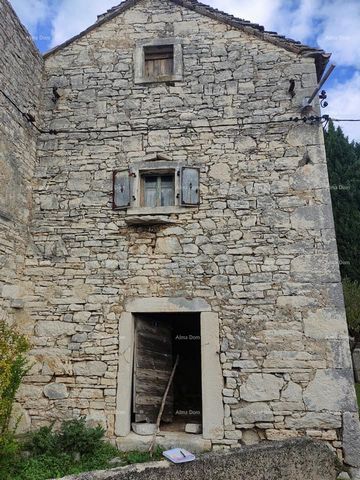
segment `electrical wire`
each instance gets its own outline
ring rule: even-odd
[[[87,133],[85,134],[98,133],[103,134],[116,133],[118,134],[136,131],[157,131],[166,129],[167,130],[187,130],[210,129],[213,131],[217,128],[236,127],[243,126],[277,124],[275,123],[300,122],[314,124],[321,123],[326,127],[330,120],[336,122],[360,122],[360,119],[336,119],[329,116],[329,115],[301,117],[289,117],[288,119],[270,120],[263,122],[259,121],[255,122],[243,122],[240,120],[235,123],[224,122],[226,124],[197,126],[187,125],[183,126],[163,127],[154,127],[152,128],[147,126],[141,127],[129,127],[129,130],[112,129],[114,130],[95,129],[56,130],[54,129],[44,130],[38,127],[35,123],[35,118],[29,113],[22,111],[12,99],[0,88],[0,91],[4,96],[23,117],[41,134],[49,134],[53,135],[64,134],[72,134]],[[114,137],[106,137],[109,138],[116,138]]]
[[[329,120],[330,120],[334,122],[360,122],[360,119],[338,119],[330,117],[329,116]]]
[[[1,89],[0,90],[0,91],[4,96],[14,107],[39,133],[46,133],[46,132],[38,127],[35,123],[35,117],[29,113],[23,112],[11,98]]]

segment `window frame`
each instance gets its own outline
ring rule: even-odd
[[[134,62],[135,84],[161,83],[166,82],[175,82],[183,80],[183,56],[182,39],[171,37],[158,39],[150,41],[148,40],[137,43],[134,54]],[[150,47],[161,47],[170,46],[173,45],[173,73],[170,75],[166,75],[158,77],[147,77],[145,74],[145,48]]]
[[[175,192],[176,178],[176,173],[174,169],[170,170],[156,170],[152,171],[146,170],[140,171],[140,207],[147,208],[151,208],[172,207],[176,206],[176,196]],[[161,203],[161,178],[166,176],[172,177],[172,184],[173,204],[169,205],[157,205],[153,207],[145,204],[145,177],[155,177],[157,180],[157,204],[160,200]],[[160,191],[159,188],[159,182],[160,184]]]
[[[129,211],[134,209],[152,212],[164,212],[170,209],[178,209],[181,205],[180,201],[181,191],[181,181],[180,177],[183,164],[173,161],[156,160],[152,161],[146,161],[135,163],[130,165],[130,169],[132,180],[132,199]],[[147,207],[143,205],[142,198],[142,177],[148,174],[153,174],[158,176],[163,175],[170,174],[174,176],[174,205],[161,207]]]

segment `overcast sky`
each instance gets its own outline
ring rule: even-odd
[[[274,31],[303,42],[312,46],[319,46],[325,50],[333,53],[332,60],[338,66],[326,86],[329,106],[323,111],[337,118],[360,118],[360,0],[203,0],[203,2],[244,19],[264,25],[267,30]],[[39,48],[43,52],[59,44],[83,30],[96,21],[97,15],[120,3],[115,0],[9,0],[20,18],[30,32]],[[358,123],[342,123],[341,126],[350,139],[360,140],[360,122]]]

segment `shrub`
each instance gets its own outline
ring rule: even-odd
[[[27,440],[25,444],[25,448],[33,455],[51,454],[57,452],[57,439],[55,435],[52,430],[52,425],[50,426],[41,427],[39,430],[27,434]]]
[[[14,329],[10,327],[2,320],[0,320],[0,462],[8,459],[9,455],[15,452],[17,448],[17,444],[14,438],[14,432],[9,431],[9,424],[16,393],[28,368],[27,360],[25,354],[29,348],[29,344],[26,338]]]
[[[86,426],[85,419],[86,418],[82,417],[81,418],[63,422],[60,430],[57,436],[57,443],[58,449],[64,452],[77,452],[82,455],[87,453],[91,454],[102,444],[105,431],[102,427],[98,426],[94,428]]]
[[[130,452],[124,453],[120,452],[112,445],[103,439],[104,431],[101,427],[87,427],[84,418],[81,418],[63,422],[58,432],[53,431],[53,425],[41,428],[35,432],[28,433],[23,448],[28,452],[26,457],[20,452],[6,465],[0,465],[0,480],[45,480],[49,478],[58,478],[66,475],[77,474],[83,472],[114,467],[114,463],[108,463],[116,456],[117,466],[148,461],[161,458],[162,451],[159,447],[155,450],[153,459],[148,452]]]
[[[40,428],[40,429],[27,435],[27,440],[25,443],[25,448],[34,455],[49,455],[63,453],[67,453],[85,455],[91,455],[100,449],[105,443],[103,439],[105,433],[104,429],[98,426],[93,428],[86,425],[85,418],[81,417],[78,419],[74,419],[63,422],[58,432],[53,432],[53,425]]]

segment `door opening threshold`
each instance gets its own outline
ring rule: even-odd
[[[212,443],[211,440],[204,439],[202,435],[190,434],[183,432],[160,432],[156,438],[156,445],[158,445],[165,450],[173,448],[183,448],[193,453],[199,453],[211,451],[212,447]],[[119,437],[115,440],[119,451],[125,452],[137,450],[138,451],[146,451],[149,449],[153,436],[149,435],[144,436],[131,432],[125,437]]]

